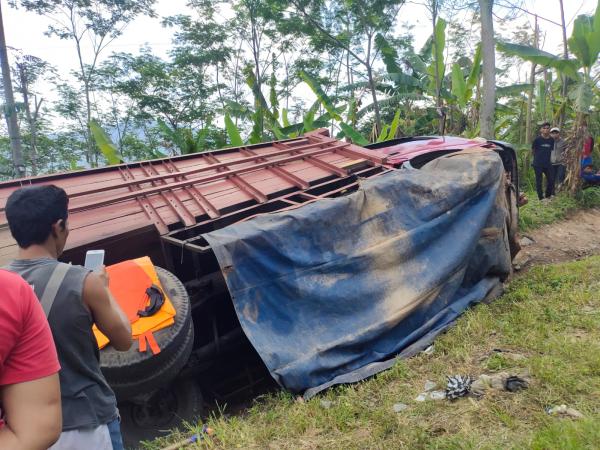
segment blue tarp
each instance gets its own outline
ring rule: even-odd
[[[358,191],[339,198],[323,199],[296,209],[261,216],[204,235],[215,253],[226,280],[239,320],[245,333],[278,383],[293,392],[303,392],[306,398],[333,384],[358,381],[392,365],[394,357],[410,355],[422,349],[440,332],[446,328],[470,305],[497,293],[500,281],[508,275],[511,263],[505,226],[507,215],[504,191],[504,170],[499,156],[490,150],[441,157],[418,170],[397,170],[361,182]]]

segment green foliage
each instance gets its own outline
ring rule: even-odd
[[[467,100],[467,86],[464,78],[462,69],[458,63],[454,63],[452,67],[452,93],[457,99],[459,106],[463,108],[466,106]]]
[[[118,150],[112,142],[110,138],[98,123],[94,120],[89,122],[89,127],[93,137],[94,137],[96,143],[102,154],[106,159],[109,165],[118,164],[122,162],[119,154]]]
[[[397,63],[398,57],[398,53],[381,33],[377,33],[375,40],[376,48],[380,51],[383,61],[389,74],[401,74],[402,70]]]
[[[392,121],[387,139],[394,139],[396,136],[398,132],[400,121],[400,117],[401,111],[399,108],[396,112]]]
[[[327,112],[330,114],[331,118],[337,121],[341,121],[342,120],[341,116],[337,113],[336,108],[332,101],[315,79],[303,71],[299,71],[299,76],[310,88],[317,97]]]
[[[241,137],[238,129],[231,119],[228,113],[225,113],[224,119],[226,130],[229,137],[229,140],[232,147],[239,147],[244,145],[243,141]]]
[[[582,66],[588,70],[598,61],[598,56],[600,52],[600,1],[598,1],[594,17],[583,15],[578,16],[574,21],[572,34],[568,41],[569,48],[577,57]]]
[[[442,18],[438,18],[434,31],[432,51],[432,61],[427,71],[431,78],[430,86],[429,90],[436,95],[439,95],[441,91],[441,84],[445,75],[445,62],[444,58],[446,21]],[[440,85],[436,87],[436,76],[440,84]]]
[[[509,56],[517,56],[525,60],[547,67],[551,67],[568,76],[573,79],[578,79],[579,77],[577,70],[580,67],[578,62],[574,60],[566,60],[544,51],[530,46],[498,41],[497,44],[497,49],[501,52]]]
[[[369,144],[369,141],[357,131],[345,123],[341,122],[339,127],[342,129],[343,135],[347,137],[352,140],[356,144],[364,146]]]

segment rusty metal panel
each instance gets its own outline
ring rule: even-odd
[[[162,159],[17,180],[0,183],[0,229],[4,229],[0,246],[0,253],[11,254],[13,243],[7,234],[4,207],[10,193],[22,186],[52,184],[62,187],[70,197],[70,225],[72,232],[69,247],[85,246],[99,241],[153,227],[160,236],[173,230],[192,226],[197,223],[215,220],[230,212],[266,203],[285,194],[303,192],[325,180],[341,179],[366,168],[385,165],[385,154],[328,137],[326,130],[318,130],[301,137],[289,140]]]

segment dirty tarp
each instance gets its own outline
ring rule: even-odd
[[[489,149],[467,154],[459,153],[437,159],[418,170],[397,170],[362,182],[358,191],[344,197],[320,200],[293,210],[264,215],[204,235],[214,251],[225,276],[238,317],[245,333],[278,383],[288,389],[308,397],[333,384],[357,381],[392,366],[395,355],[408,356],[422,349],[470,305],[498,294],[500,282],[510,271],[509,246],[504,226],[507,215],[504,193],[504,173],[500,157]]]

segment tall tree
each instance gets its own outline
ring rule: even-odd
[[[23,108],[25,112],[25,118],[29,133],[28,158],[31,165],[31,174],[34,176],[38,174],[38,134],[40,126],[40,117],[42,104],[44,99],[33,91],[34,86],[39,79],[43,77],[49,79],[54,75],[55,71],[46,61],[31,55],[25,55],[20,57],[16,63],[17,91],[20,92],[23,98]]]
[[[47,31],[47,35],[53,35],[65,40],[72,40],[75,46],[79,66],[77,77],[82,86],[83,93],[85,97],[86,114],[87,124],[91,121],[93,108],[92,93],[94,89],[93,79],[101,53],[117,38],[122,35],[123,31],[134,18],[141,14],[154,16],[153,5],[156,0],[64,0],[60,1],[34,0],[12,0],[13,4],[19,3],[26,9],[48,17],[51,21]],[[97,164],[97,156],[92,136],[88,124],[85,136],[87,149],[86,158],[89,164]]]
[[[25,176],[25,168],[22,149],[20,133],[17,118],[9,64],[8,59],[1,6],[0,3],[0,62],[2,74],[3,87],[5,99],[5,105],[4,107],[11,147],[14,172],[17,177],[21,177]]]
[[[480,132],[482,137],[489,139],[494,138],[495,130],[495,109],[496,97],[495,92],[496,88],[495,63],[495,43],[493,21],[493,4],[494,0],[478,0],[480,9],[481,19],[481,32],[482,54],[483,67],[482,74],[482,97],[480,113]]]
[[[375,44],[375,39],[378,34],[385,36],[393,31],[398,13],[405,0],[350,0],[342,2],[328,2],[321,0],[272,0],[288,19],[282,21],[291,29],[295,28],[289,22],[297,22],[300,16],[303,20],[295,29],[310,37],[312,41],[326,44],[330,48],[343,50],[365,70],[373,105],[376,128],[381,131],[381,113],[377,96],[377,85],[375,69],[375,62],[380,56]]]

